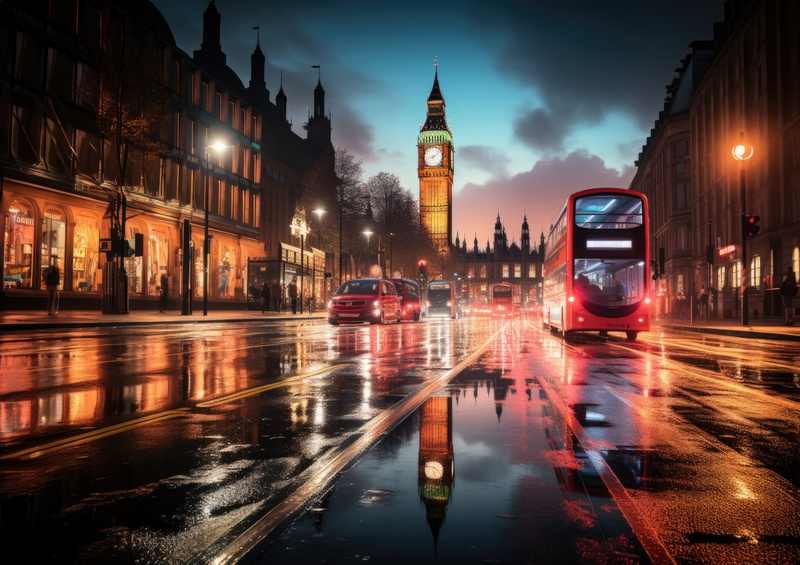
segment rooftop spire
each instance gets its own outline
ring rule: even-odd
[[[444,98],[443,98],[439,84],[438,77],[438,60],[436,57],[434,60],[434,67],[435,73],[434,80],[430,94],[428,98],[428,102],[444,102]]]

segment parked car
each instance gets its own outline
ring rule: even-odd
[[[394,278],[390,280],[394,285],[400,298],[401,311],[400,320],[408,320],[419,321],[422,313],[422,305],[420,287],[416,281],[409,279]]]
[[[386,279],[367,278],[348,281],[342,284],[328,304],[328,321],[332,324],[359,322],[376,323],[399,322],[401,315],[401,300],[393,283]]]

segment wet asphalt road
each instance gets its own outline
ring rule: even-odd
[[[263,516],[302,489],[313,491],[315,477],[360,441],[373,448],[345,463],[350,467],[305,506],[306,511],[285,520],[246,557],[253,562],[447,561],[480,563],[697,561],[794,562],[800,561],[800,443],[800,354],[795,343],[677,333],[647,335],[637,344],[591,337],[566,343],[527,321],[436,321],[381,327],[333,327],[313,322],[168,327],[6,335],[0,341],[0,524],[5,536],[30,551],[30,560],[171,562],[212,559]],[[448,383],[436,380],[484,344],[487,348]],[[401,404],[420,395],[421,406],[403,419]],[[389,415],[401,422],[385,435],[377,426]]]

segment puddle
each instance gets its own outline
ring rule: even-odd
[[[645,555],[577,440],[547,403],[532,393],[530,375],[496,368],[490,354],[483,367],[468,369],[406,419],[342,475],[323,500],[310,504],[313,509],[278,531],[247,557],[250,562],[278,562],[290,555],[293,563],[357,563],[368,555],[370,563],[410,563],[438,561],[460,563],[583,562],[644,562]],[[577,406],[584,420],[600,422],[591,405]]]

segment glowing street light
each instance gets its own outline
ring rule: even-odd
[[[209,239],[209,219],[210,197],[209,193],[210,184],[205,173],[203,181],[204,183],[204,235],[203,258],[203,315],[207,317],[208,309],[208,257],[210,252]],[[209,167],[209,152],[212,151],[218,156],[231,147],[223,139],[216,139],[206,147],[205,153],[206,167]]]
[[[743,131],[741,132],[739,142],[733,145],[731,149],[731,155],[734,160],[739,162],[739,173],[740,207],[741,216],[740,218],[741,240],[741,274],[742,280],[740,281],[741,303],[741,322],[745,327],[749,323],[748,300],[748,294],[747,290],[748,280],[747,272],[748,268],[747,247],[747,240],[748,236],[746,223],[747,213],[746,186],[745,163],[753,157],[754,153],[754,146],[746,142]]]
[[[732,146],[731,153],[733,158],[738,161],[745,161],[751,159],[754,153],[754,146],[743,143],[739,143]]]
[[[325,215],[326,211],[323,207],[319,206],[312,210],[312,212],[317,218],[318,248],[321,248],[321,227],[322,217]],[[316,283],[315,262],[312,260],[312,296],[316,301]],[[323,283],[320,294],[325,295],[324,283]],[[322,298],[322,303],[324,303],[324,295]]]
[[[362,231],[362,234],[366,237],[367,241],[368,246],[369,245],[370,239],[374,232],[370,229],[366,229]]]

